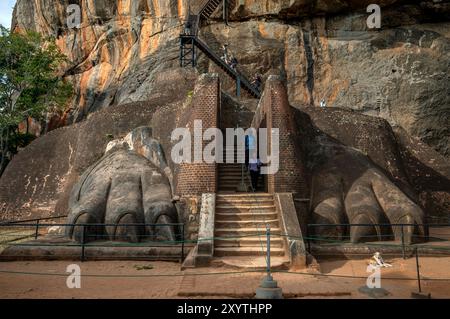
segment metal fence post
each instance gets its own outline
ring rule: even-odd
[[[307,247],[308,253],[312,254],[311,253],[311,247],[310,230],[310,226],[311,225],[307,224],[306,234],[307,240]]]
[[[86,231],[85,225],[82,225],[82,239],[81,246],[82,244],[81,249],[81,262],[84,262],[85,260],[85,239],[86,233],[85,229]]]
[[[402,224],[401,227],[401,239],[402,249],[402,253],[403,259],[406,259],[405,252],[405,248],[404,233],[404,228]]]
[[[241,79],[239,75],[238,75],[236,79],[236,94],[238,98],[241,96]]]
[[[194,67],[195,68],[197,64],[196,55],[196,48],[194,38],[191,39],[192,47],[192,67]]]
[[[36,241],[39,235],[39,228],[40,220],[38,220],[40,219],[36,220],[35,236],[35,239]]]
[[[420,270],[419,260],[418,253],[418,249],[416,246],[415,250],[416,260],[417,276],[418,281],[419,293],[423,292],[422,291],[421,287]]]
[[[181,262],[182,264],[184,260],[184,256],[185,240],[185,225],[183,222],[182,227],[182,231],[181,238],[182,242],[181,253]]]
[[[270,226],[268,223],[267,226],[266,232],[267,238],[267,278],[271,278],[271,266],[270,243]]]

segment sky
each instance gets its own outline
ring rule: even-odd
[[[0,24],[8,28],[10,28],[11,21],[12,17],[13,8],[16,1],[17,0],[0,0]]]

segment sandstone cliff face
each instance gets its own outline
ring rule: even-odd
[[[179,71],[172,68],[177,65],[178,50],[177,37],[180,32],[181,20],[186,14],[186,1],[148,0],[80,0],[76,1],[60,0],[18,0],[16,7],[12,27],[16,30],[34,30],[57,38],[57,44],[68,57],[70,62],[65,68],[67,78],[73,82],[76,89],[73,105],[73,120],[78,121],[82,119],[89,113],[108,106],[146,100],[155,93],[162,96],[166,95],[170,86],[176,85]],[[68,29],[66,21],[67,17],[66,9],[69,4],[79,4],[82,12],[82,24],[80,29]],[[153,85],[156,81],[160,86]]]
[[[282,74],[287,80],[290,102],[295,106],[318,106],[323,98],[329,107],[342,107],[385,118],[392,124],[399,125],[409,133],[418,137],[444,154],[450,154],[449,126],[450,100],[449,76],[450,58],[450,1],[412,1],[389,0],[377,1],[382,7],[382,29],[378,31],[367,30],[366,6],[373,1],[341,0],[236,0],[229,28],[220,21],[220,13],[216,13],[216,19],[202,29],[201,35],[211,47],[218,51],[222,43],[229,43],[231,51],[237,56],[242,70],[250,76],[257,70],[266,75],[271,73]],[[18,0],[13,25],[14,29],[30,29],[56,36],[58,44],[71,61],[65,68],[68,79],[74,82],[77,92],[69,122],[82,120],[88,113],[112,105],[146,100],[149,96],[170,94],[168,88],[176,89],[179,70],[177,41],[188,6],[188,0]],[[65,8],[70,3],[80,3],[83,15],[81,29],[68,29],[65,20]],[[217,70],[209,61],[203,59],[200,70]],[[194,7],[199,1],[191,0]]]

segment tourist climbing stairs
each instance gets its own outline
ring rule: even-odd
[[[261,98],[261,92],[259,88],[251,83],[246,77],[228,64],[203,41],[198,37],[198,28],[202,21],[208,19],[222,1],[220,0],[207,0],[201,7],[199,14],[196,15],[190,14],[187,18],[189,26],[189,33],[184,33],[180,35],[180,66],[183,67],[190,65],[196,67],[197,55],[195,48],[197,48],[202,52],[228,75],[236,81],[237,95],[240,96],[240,91],[241,87],[245,90],[252,96],[256,98]]]
[[[238,159],[242,161],[245,157],[244,150],[239,151],[225,147],[225,154],[233,154],[234,163],[227,163],[219,164],[219,177],[218,182],[219,192],[216,198],[215,223],[215,239],[214,244],[216,257],[240,256],[246,257],[255,256],[265,256],[267,252],[267,243],[266,228],[270,225],[271,237],[271,256],[285,256],[285,242],[283,237],[279,236],[281,233],[279,216],[275,204],[274,196],[259,190],[264,190],[264,184],[261,178],[261,185],[257,192],[252,190],[249,175],[244,164],[238,163]],[[243,183],[245,185],[244,189],[241,188]]]

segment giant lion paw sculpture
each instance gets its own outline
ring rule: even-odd
[[[313,169],[313,186],[312,221],[317,224],[330,224],[330,226],[318,226],[314,231],[319,237],[341,239],[348,234],[352,243],[364,241],[389,240],[393,235],[398,242],[403,239],[406,244],[410,244],[414,239],[416,234],[420,237],[424,236],[423,221],[425,212],[416,204],[373,163],[366,157],[357,151],[345,146],[328,142],[320,150],[321,163]],[[411,224],[404,227],[379,224]],[[341,224],[357,224],[348,229]]]
[[[172,201],[172,193],[170,183],[171,175],[170,170],[166,163],[160,143],[151,138],[151,128],[143,127],[132,131],[125,139],[113,141],[108,145],[105,155],[85,172],[73,189],[69,203],[69,210],[68,223],[74,225],[66,228],[66,235],[77,241],[84,239],[89,241],[98,240],[116,240],[136,242],[147,238],[167,240],[176,240],[177,229],[172,226],[157,227],[137,225],[141,224],[171,224],[176,223],[178,219],[176,209]]]

